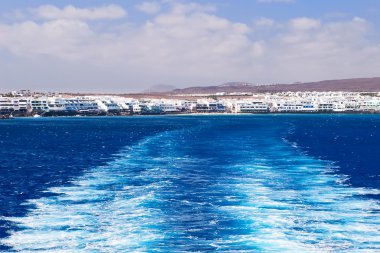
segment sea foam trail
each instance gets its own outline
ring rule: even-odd
[[[152,162],[147,146],[151,143],[159,143],[160,134],[123,151],[119,154],[117,159],[104,166],[95,168],[85,175],[72,182],[73,185],[51,188],[46,192],[55,193],[55,197],[47,197],[29,201],[34,207],[27,217],[6,218],[18,224],[20,230],[12,233],[10,237],[0,242],[11,247],[21,252],[145,252],[151,247],[150,243],[162,237],[157,227],[162,223],[160,209],[155,207],[154,203],[155,199],[160,199],[156,195],[166,182],[158,178],[163,174],[157,173],[154,179],[144,178],[141,174],[155,166],[159,166],[159,162]]]
[[[246,196],[244,204],[234,205],[225,205],[220,208],[235,215],[239,219],[251,221],[249,225],[251,233],[237,238],[232,236],[231,240],[236,240],[257,246],[257,252],[380,252],[380,203],[365,196],[367,195],[380,194],[379,190],[375,189],[355,188],[342,184],[346,181],[344,176],[335,174],[336,169],[331,163],[311,158],[297,150],[297,146],[266,136],[265,138],[256,137],[252,146],[260,147],[250,154],[251,164],[233,165],[230,170],[239,170],[246,176],[242,177],[232,177],[228,181],[235,181],[234,186],[238,188],[240,193]],[[219,249],[223,249],[223,243]],[[228,247],[224,248],[228,251]]]
[[[67,186],[51,188],[47,191],[57,195],[29,201],[35,206],[26,217],[6,218],[18,224],[19,229],[0,242],[22,252],[348,252],[379,252],[380,248],[380,204],[365,196],[369,194],[379,194],[378,190],[351,187],[343,184],[345,177],[334,174],[335,169],[330,163],[309,157],[281,140],[280,129],[251,129],[235,131],[235,126],[215,128],[206,124],[199,128],[192,128],[159,134],[119,153],[113,161],[104,166],[96,167]]]

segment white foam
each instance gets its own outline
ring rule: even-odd
[[[264,154],[264,160],[261,156],[260,166],[255,165],[233,168],[247,171],[245,179],[235,179],[240,183],[236,184],[237,190],[245,195],[248,201],[243,205],[234,205],[220,207],[243,220],[249,218],[252,236],[246,238],[241,242],[247,244],[253,242],[260,252],[380,252],[380,206],[379,202],[361,196],[369,194],[379,194],[379,190],[371,189],[350,187],[342,184],[339,176],[330,174],[332,166],[326,162],[305,157],[291,148],[282,147],[278,144],[272,146],[271,151]],[[263,165],[261,161],[266,161],[268,165]],[[280,147],[277,152],[274,147]],[[279,151],[282,156],[277,156]]]
[[[252,156],[223,168],[222,178],[215,178],[215,185],[204,177],[205,172],[199,169],[199,165],[213,160],[179,156],[169,140],[177,141],[172,136],[159,135],[117,154],[115,160],[105,165],[90,170],[83,176],[75,180],[68,186],[51,188],[47,190],[58,195],[28,201],[35,206],[26,217],[10,217],[4,218],[18,224],[19,229],[0,242],[22,252],[172,252],[203,252],[192,249],[205,245],[211,247],[217,252],[322,252],[365,253],[380,252],[380,205],[378,201],[365,198],[366,194],[380,194],[379,190],[353,187],[343,184],[347,177],[332,174],[335,168],[332,164],[300,154],[295,147],[263,138],[258,140],[259,149],[246,155]],[[199,187],[190,193],[199,195],[208,194],[216,199],[199,200],[177,199],[179,184],[173,184],[177,179],[184,183],[195,183]],[[222,230],[227,234],[211,240],[195,236],[204,229],[214,229],[214,234]],[[184,209],[171,218],[164,212],[168,202],[174,202]],[[221,223],[231,220],[241,222],[241,227],[222,227]],[[183,178],[178,169],[192,169],[189,177]],[[161,148],[162,152],[149,152],[151,143]],[[208,206],[214,213],[196,212]],[[234,233],[234,229],[246,228],[247,233]],[[177,224],[193,222],[191,226]],[[194,212],[185,212],[192,207]]]
[[[152,184],[137,186],[127,184],[132,180],[137,180],[142,174],[128,172],[129,168],[135,169],[134,165],[144,163],[140,160],[145,158],[145,146],[141,144],[132,150],[127,148],[125,155],[120,154],[118,159],[105,166],[95,168],[85,175],[79,178],[69,186],[49,188],[48,192],[57,193],[57,196],[47,197],[28,201],[35,206],[27,217],[10,217],[4,218],[16,223],[21,230],[13,232],[8,238],[2,239],[1,243],[12,247],[16,250],[22,252],[145,252],[148,244],[163,238],[157,227],[162,223],[160,210],[149,205],[154,200],[159,188],[164,185],[159,182]]]

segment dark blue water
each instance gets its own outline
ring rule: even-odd
[[[295,127],[293,134],[289,136],[289,139],[299,144],[302,149],[312,156],[327,160],[334,161],[339,167],[339,171],[344,174],[349,175],[349,183],[358,187],[372,187],[376,188],[380,187],[380,116],[362,115],[353,116],[345,115],[335,115],[333,116],[312,116],[307,120],[303,120],[306,116],[301,116],[301,120],[297,120],[293,123]]]
[[[378,252],[380,248],[380,154],[380,115],[265,115],[261,116],[216,116],[96,118],[19,119],[0,122],[0,242],[2,251],[39,252]]]

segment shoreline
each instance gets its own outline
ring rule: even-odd
[[[361,111],[355,112],[279,112],[257,113],[180,113],[158,114],[142,114],[120,115],[73,115],[51,116],[42,116],[38,117],[28,116],[17,116],[4,118],[0,118],[0,120],[25,119],[39,119],[44,118],[42,119],[53,118],[118,118],[141,117],[177,117],[184,116],[188,117],[207,116],[260,116],[269,115],[273,116],[288,115],[333,115],[380,115],[380,111],[375,112]]]

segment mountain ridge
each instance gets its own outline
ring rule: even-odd
[[[173,90],[169,93],[176,94],[211,94],[219,92],[249,92],[258,93],[296,91],[335,91],[358,92],[380,92],[380,77],[373,77],[371,78],[356,78],[346,79],[328,80],[313,82],[309,82],[286,84],[271,84],[261,85],[244,82],[230,82],[219,85],[191,87]]]

